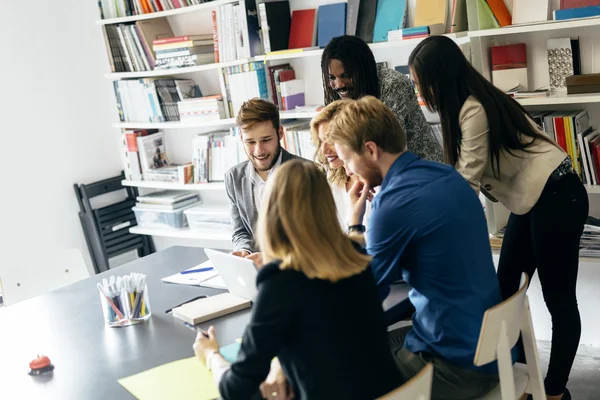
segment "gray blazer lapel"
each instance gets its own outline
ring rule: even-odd
[[[257,211],[255,206],[254,197],[254,192],[253,188],[254,184],[251,177],[252,171],[254,167],[250,161],[247,168],[245,176],[242,178],[242,182],[243,206],[246,212],[248,220],[248,224],[252,232],[254,231],[254,224],[256,223],[257,215]]]

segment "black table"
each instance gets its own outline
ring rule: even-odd
[[[117,380],[169,362],[193,356],[192,345],[196,334],[169,314],[164,314],[165,310],[201,294],[215,295],[223,290],[161,283],[161,278],[202,263],[207,259],[202,248],[175,246],[63,288],[0,310],[0,396],[1,400],[16,399],[58,399],[62,400],[133,399],[132,395],[119,384]],[[105,327],[96,283],[111,275],[122,276],[133,272],[146,273],[152,316],[146,323],[123,328]],[[240,337],[251,315],[248,309],[212,321],[201,326],[206,329],[210,324],[215,326],[220,345],[230,344]],[[33,377],[28,375],[28,364],[38,353],[49,356],[56,369],[52,374]],[[407,286],[395,286],[384,307],[406,298]]]

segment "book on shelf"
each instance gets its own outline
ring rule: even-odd
[[[379,42],[388,41],[388,32],[403,29],[406,22],[408,2],[407,0],[378,0],[377,5],[373,36],[373,43]]]
[[[220,95],[215,95],[206,97],[187,99],[182,100],[177,103],[181,122],[208,121],[213,121],[223,119],[225,118],[225,112],[223,102],[223,97]]]
[[[560,0],[559,9],[561,10],[575,8],[579,8],[593,6],[600,6],[600,0]]]
[[[600,4],[595,6],[591,6],[579,8],[564,9],[560,10],[555,10],[553,15],[555,20],[564,20],[580,18],[584,18],[595,17],[600,15]]]
[[[319,47],[323,48],[335,37],[341,36],[345,34],[346,24],[346,9],[347,3],[338,3],[319,6],[317,15],[318,21],[317,35],[318,35],[317,43]]]
[[[225,107],[226,118],[231,118],[235,117],[243,102],[254,97],[261,98],[266,100],[270,99],[267,84],[267,80],[264,63],[260,62],[253,62],[245,64],[223,68],[219,69],[219,75],[221,90]]]
[[[137,137],[137,142],[140,162],[142,174],[144,174],[152,169],[164,167],[169,164],[166,154],[164,138],[164,134],[161,130],[150,135]]]
[[[469,31],[484,30],[497,28],[501,27],[489,6],[486,0],[466,0],[467,15],[468,27]]]
[[[306,9],[302,10],[294,10],[292,13],[290,30],[289,35],[288,49],[295,49],[312,47],[316,46],[317,36],[317,30],[316,9]]]
[[[513,4],[512,15],[512,25],[521,24],[527,24],[545,21],[548,21],[549,9],[549,0],[515,0]]]
[[[182,80],[166,78],[146,78],[142,79],[113,81],[114,89],[121,122],[154,122],[179,121],[180,119],[177,103],[183,99],[179,96],[184,91],[197,91],[192,85],[193,81],[182,79]],[[179,85],[176,83],[180,81]]]
[[[528,90],[528,79],[527,58],[526,45],[523,43],[499,46],[492,46],[490,50],[491,54],[492,80],[494,85],[501,90],[505,92],[509,91],[516,87],[522,88],[524,90]]]
[[[168,211],[177,210],[185,207],[195,205],[201,203],[197,194],[195,197],[180,201],[170,204],[158,204],[142,202],[137,202],[136,207],[141,210],[147,210],[145,209],[156,210],[163,210]]]
[[[258,4],[259,20],[261,28],[262,39],[264,54],[276,51],[288,49],[290,37],[291,17],[290,4],[288,0],[280,0],[278,1],[262,2]]]
[[[447,2],[438,0],[421,0],[416,2],[414,20],[414,26],[429,26],[439,24],[443,24],[443,32],[446,32],[446,23],[449,11]]]
[[[574,75],[566,77],[567,94],[600,93],[600,73],[594,73],[596,74],[590,74]]]
[[[124,130],[121,136],[124,158],[124,170],[126,179],[139,181],[143,179],[137,139],[138,137],[147,136],[159,131],[155,129],[149,130]]]
[[[579,75],[581,72],[581,65],[579,49],[579,40],[570,38],[553,38],[547,40],[548,70],[549,68],[549,83],[551,90],[562,92],[566,92],[566,77],[574,75]]]
[[[181,165],[177,164],[169,164],[156,168],[152,168],[143,173],[143,180],[147,181],[168,182],[182,184],[189,184],[193,183],[193,168],[191,163]]]
[[[467,0],[454,0],[451,12],[451,25],[450,32],[453,33],[459,32],[468,31],[467,4]]]
[[[202,4],[213,0],[99,0],[98,3],[102,20],[106,19],[140,15],[170,10]]]
[[[377,0],[360,0],[358,6],[358,11],[356,25],[356,35],[368,43],[373,42],[373,37],[377,5]],[[357,0],[351,0],[352,4]]]
[[[103,32],[112,73],[113,72],[134,72],[149,71],[154,69],[156,60],[152,45],[153,41],[174,36],[166,17],[152,20],[138,21],[134,23],[107,25],[103,26]]]
[[[281,90],[281,100],[282,106],[284,111],[294,110],[296,107],[305,105],[305,84],[303,79],[294,79],[280,83]]]
[[[282,124],[284,130],[284,134],[281,140],[281,146],[291,153],[309,160],[314,160],[315,149],[311,140],[310,129],[310,123],[305,121],[297,122],[299,121],[290,121]]]

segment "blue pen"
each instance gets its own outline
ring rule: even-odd
[[[180,274],[186,274],[203,272],[213,270],[213,267],[205,267],[207,268],[203,268],[187,270],[180,272]]]

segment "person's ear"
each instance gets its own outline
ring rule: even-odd
[[[284,132],[284,130],[283,126],[280,125],[278,131],[278,136],[279,140],[282,140]]]
[[[364,144],[364,149],[363,153],[366,158],[372,161],[378,161],[381,155],[381,151],[377,145],[374,142],[370,141]]]

